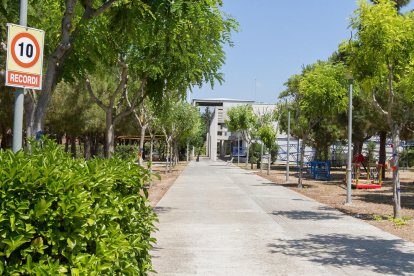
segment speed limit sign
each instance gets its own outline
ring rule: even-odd
[[[44,31],[12,24],[8,24],[7,62],[6,63],[6,85],[16,87],[36,89],[41,90],[42,86],[43,49],[44,35]]]

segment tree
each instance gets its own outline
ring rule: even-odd
[[[263,157],[264,145],[269,149],[269,153],[271,153],[273,149],[278,146],[275,143],[277,132],[273,127],[273,123],[278,121],[277,117],[279,114],[277,109],[270,110],[266,109],[257,109],[256,112],[257,119],[253,135],[261,140],[260,160],[262,161]],[[275,160],[277,156],[271,155],[272,161]],[[260,169],[262,170],[262,165]],[[273,142],[271,141],[273,138]]]
[[[403,7],[409,4],[410,0],[393,0],[391,1],[395,3],[395,8],[396,6],[397,10],[399,10]],[[372,0],[370,1],[376,4],[377,4],[381,1],[376,0]]]
[[[131,89],[133,92],[133,105],[129,101],[129,92],[126,87],[127,77],[127,64],[120,62],[121,68],[119,74],[119,78],[118,83],[113,82],[109,78],[109,83],[107,78],[110,77],[110,73],[105,72],[100,76],[95,76],[96,79],[95,84],[95,89],[92,87],[90,78],[86,82],[86,88],[92,100],[105,112],[106,124],[106,131],[105,135],[106,139],[105,148],[105,156],[110,158],[113,153],[115,145],[115,124],[122,118],[130,114],[138,101],[138,97],[142,97],[145,81],[142,82],[137,88]],[[96,96],[95,90],[97,90],[100,95],[108,96],[107,104]]]
[[[146,97],[150,97],[155,104],[170,97],[182,97],[191,86],[209,82],[213,85],[215,80],[221,81],[220,67],[224,61],[223,43],[230,43],[228,34],[235,25],[232,20],[225,17],[218,11],[218,2],[210,2],[202,1],[189,5],[186,1],[156,2],[147,5],[153,16],[147,14],[141,15],[136,11],[125,19],[124,10],[115,8],[113,14],[107,18],[102,16],[96,23],[100,26],[94,35],[100,37],[99,41],[104,41],[111,45],[111,49],[104,43],[96,43],[92,50],[99,50],[107,55],[99,62],[105,67],[114,67],[114,60],[118,59],[122,71],[119,78],[119,86],[111,93],[109,105],[102,105],[102,101],[93,92],[88,84],[88,90],[92,98],[107,113],[107,148],[110,156],[113,150],[114,125],[118,119],[130,114],[136,106],[140,106]],[[88,56],[91,50],[87,45],[79,44],[81,56]],[[201,24],[201,20],[210,20],[212,24]],[[123,107],[125,109],[118,114],[113,113]],[[213,35],[211,39],[204,39],[208,34]],[[81,77],[89,72],[80,72]],[[123,101],[128,102],[127,106],[123,105]],[[91,70],[95,69],[100,66],[94,66]]]
[[[91,28],[95,19],[100,17],[114,6],[123,3],[118,0],[107,0],[109,1],[98,0],[76,1],[77,0],[43,1],[34,1],[29,1],[29,26],[33,26],[46,30],[45,63],[45,68],[42,90],[36,94],[34,101],[27,102],[28,108],[33,110],[32,116],[28,120],[27,132],[29,136],[43,129],[45,115],[52,95],[58,82],[61,80],[67,68],[67,60],[73,54],[74,46],[81,38],[84,31]],[[9,18],[13,20],[8,22],[16,22],[18,14],[16,8],[13,14],[9,14]],[[142,5],[142,1],[132,1],[137,5]],[[127,8],[127,5],[122,6]]]
[[[167,150],[167,161],[166,170],[169,170],[170,167],[168,163],[177,163],[179,154],[178,149],[179,143],[181,142],[185,144],[193,139],[193,138],[197,140],[197,136],[200,135],[202,128],[202,122],[201,117],[196,107],[177,99],[175,101],[171,99],[168,101],[164,101],[162,106],[159,107],[155,113],[154,122],[162,134],[163,132]]]
[[[242,136],[242,140],[246,142],[247,146],[247,152],[246,165],[247,167],[249,156],[249,147],[252,141],[252,133],[257,123],[257,117],[253,110],[252,105],[242,105],[230,108],[227,112],[228,120],[224,121],[230,132],[240,132]]]
[[[347,96],[347,90],[348,84],[345,76],[346,70],[345,66],[341,62],[335,65],[328,62],[319,62],[311,66],[304,68],[301,75],[293,75],[286,83],[287,88],[280,96],[280,98],[287,98],[291,100],[289,106],[293,115],[292,133],[297,137],[302,139],[301,151],[300,155],[301,157],[299,171],[298,187],[302,189],[302,179],[304,159],[304,150],[309,141],[312,129],[323,121],[332,117],[346,110],[348,101]],[[282,109],[282,112],[286,112],[286,109]]]
[[[140,129],[140,135],[139,154],[138,152],[139,160],[139,165],[143,166],[143,157],[144,149],[145,135],[147,128],[153,123],[155,114],[154,113],[154,109],[151,102],[150,103],[149,99],[145,99],[141,103],[137,108],[133,108],[132,110],[134,118],[138,125]],[[151,148],[150,153],[151,163],[152,161],[152,152],[153,142],[151,138]],[[131,108],[132,107],[131,103],[129,103],[129,107]]]
[[[393,2],[389,0],[378,0],[376,6],[360,1],[359,8],[351,21],[352,27],[357,30],[356,36],[349,45],[350,63],[354,68],[369,68],[368,74],[359,75],[358,71],[354,72],[357,78],[361,78],[365,91],[370,94],[374,103],[386,121],[391,132],[393,144],[393,165],[394,217],[399,218],[401,214],[399,167],[399,148],[401,131],[406,123],[404,116],[399,116],[404,109],[404,92],[410,98],[412,89],[407,90],[401,89],[405,79],[413,72],[412,60],[414,47],[414,38],[413,34],[414,22],[412,14],[406,15],[399,14]]]

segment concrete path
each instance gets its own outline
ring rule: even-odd
[[[160,222],[156,237],[158,241],[157,246],[152,252],[154,267],[159,275],[377,275],[414,275],[414,244],[402,240],[375,227],[354,218],[350,217],[281,186],[276,185],[251,173],[222,162],[213,162],[206,159],[190,164],[156,207]]]

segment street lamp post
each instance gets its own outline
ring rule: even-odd
[[[289,177],[290,155],[290,111],[288,111],[288,125],[287,142],[287,154],[286,171],[286,183],[290,182],[289,181]]]
[[[237,138],[238,136],[237,149],[237,156],[238,154],[237,159],[237,165],[239,166],[240,148],[240,133],[238,132]]]
[[[352,77],[348,77],[349,83],[349,97],[348,118],[348,149],[347,170],[347,191],[346,204],[352,204],[352,174],[351,170],[352,170],[352,121],[352,99],[353,81]]]

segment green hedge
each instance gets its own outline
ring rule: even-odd
[[[118,159],[96,159],[89,161],[75,160],[53,143],[46,140],[40,148],[34,146],[30,154],[21,151],[14,155],[11,151],[0,152],[0,275],[145,275],[151,268],[150,250],[155,241],[150,235],[155,229],[153,222],[157,219],[147,203],[147,193],[143,184],[149,180],[150,176],[148,171],[134,164]]]

